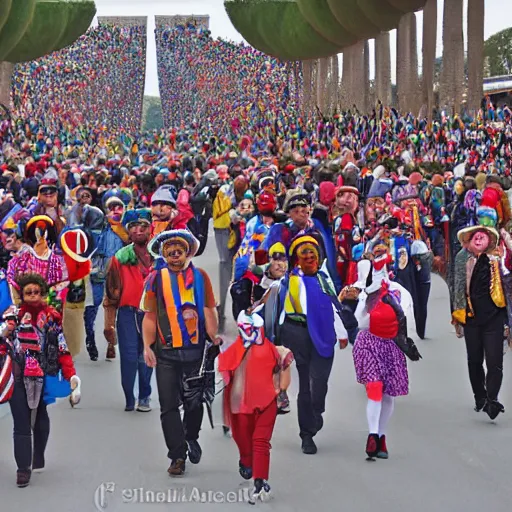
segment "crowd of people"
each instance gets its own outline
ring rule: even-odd
[[[14,111],[21,118],[36,119],[46,126],[56,129],[62,125],[74,127],[91,123],[110,131],[123,129],[130,133],[139,132],[141,125],[145,78],[146,46],[146,25],[128,26],[101,25],[90,29],[72,45],[62,50],[29,62],[16,65],[14,70],[12,96]]]
[[[176,27],[157,27],[156,32],[158,73],[165,127],[173,127],[191,123],[207,128],[224,131],[229,127],[236,132],[243,126],[268,121],[276,112],[291,109],[297,104],[296,88],[291,76],[291,66],[265,55],[245,44],[238,44],[220,39],[213,39],[209,30],[189,24]]]
[[[119,358],[125,412],[151,412],[151,376],[155,370],[170,477],[184,475],[187,461],[197,465],[203,456],[199,438],[205,408],[210,413],[215,394],[215,368],[224,377],[223,422],[240,450],[238,469],[242,478],[255,480],[252,501],[269,497],[270,442],[277,416],[291,411],[288,392],[294,364],[298,375],[297,417],[301,451],[308,456],[317,453],[317,437],[323,428],[327,391],[336,348],[352,347],[357,382],[366,388],[368,433],[364,450],[369,460],[389,458],[388,432],[396,398],[409,394],[408,361],[422,360],[413,338],[425,339],[432,271],[442,276],[449,290],[453,329],[465,341],[475,410],[494,420],[506,410],[499,400],[504,352],[511,339],[512,253],[511,224],[512,114],[507,107],[495,110],[500,123],[489,122],[483,111],[473,120],[439,114],[432,122],[378,104],[368,116],[351,110],[328,117],[300,117],[295,113],[286,70],[248,48],[212,40],[208,33],[185,27],[156,34],[161,44],[169,44],[173,60],[159,51],[159,66],[168,60],[164,89],[179,96],[163,98],[170,128],[143,135],[118,124],[107,129],[102,115],[114,122],[115,112],[105,103],[100,118],[68,120],[63,102],[45,118],[43,104],[54,105],[51,95],[28,93],[22,104],[37,109],[0,113],[0,302],[2,315],[0,353],[0,403],[9,402],[13,418],[18,487],[29,485],[33,473],[44,468],[46,444],[50,433],[47,405],[67,396],[72,406],[79,402],[83,387],[72,360],[85,348],[92,362],[100,359],[95,330],[98,308],[104,308],[105,359]],[[213,242],[218,254],[219,290],[214,290],[210,276],[193,262]],[[127,37],[123,30],[99,27],[98,41]],[[229,321],[236,323],[238,335],[234,341],[222,336]],[[173,83],[179,73],[194,85],[186,88]],[[66,97],[84,94],[73,83]],[[244,109],[243,124],[230,122]],[[212,220],[215,241],[207,238]]]

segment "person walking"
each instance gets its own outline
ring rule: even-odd
[[[127,210],[122,222],[127,230],[132,243],[121,249],[112,257],[107,270],[104,302],[105,318],[104,336],[110,345],[116,345],[116,334],[119,345],[122,387],[125,395],[125,411],[129,412],[135,409],[134,385],[138,373],[138,397],[137,412],[150,412],[150,405],[152,369],[147,366],[143,358],[142,323],[144,315],[139,308],[145,279],[150,273],[153,261],[147,247],[151,228],[151,215],[148,209]]]
[[[171,463],[168,472],[170,476],[181,476],[185,473],[187,456],[192,464],[199,464],[203,452],[198,441],[204,410],[204,384],[202,371],[208,351],[212,347],[221,343],[221,339],[217,336],[218,322],[216,303],[211,282],[207,273],[190,263],[199,248],[199,241],[186,229],[163,231],[150,242],[149,249],[159,264],[146,280],[140,308],[145,312],[142,328],[144,344],[144,358],[149,368],[155,367],[161,412],[161,424]],[[183,403],[184,415],[182,420],[179,408]]]

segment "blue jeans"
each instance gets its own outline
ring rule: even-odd
[[[142,322],[144,317],[144,313],[139,311],[134,307],[124,306],[118,309],[116,325],[118,343],[120,358],[121,380],[126,400],[126,407],[133,407],[135,404],[134,387],[137,374],[138,372],[139,396],[139,401],[150,397],[151,393],[151,387],[150,383],[153,370],[146,365],[143,358]]]
[[[104,289],[105,284],[103,283],[91,283],[93,292],[93,298],[94,306],[86,306],[84,313],[84,322],[86,334],[86,347],[90,353],[90,349],[96,349],[95,336],[95,321],[99,308],[103,301]]]

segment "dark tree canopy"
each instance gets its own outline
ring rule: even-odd
[[[146,96],[144,97],[143,112],[143,131],[161,130],[164,127],[162,113],[162,106],[160,97]]]
[[[485,42],[486,74],[489,76],[493,76],[508,75],[512,74],[512,27],[496,33]]]

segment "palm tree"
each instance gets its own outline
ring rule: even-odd
[[[397,32],[397,77],[398,99],[398,106],[401,111],[413,112],[417,113],[418,64],[417,53],[417,38],[416,17],[415,13],[408,13],[403,16],[400,21]]]
[[[481,99],[483,95],[483,79],[484,57],[484,29],[485,7],[485,0],[468,0],[468,99],[468,109],[474,112],[479,109]]]
[[[390,41],[390,32],[382,32],[375,40],[375,63],[376,75],[375,79],[376,89],[376,99],[379,99],[386,106],[390,106],[392,101],[391,96],[391,64]]]
[[[443,54],[440,89],[440,106],[443,108],[448,108],[450,112],[458,112],[462,103],[464,72],[464,49],[463,26],[463,0],[445,0],[444,4],[443,23]]]
[[[437,30],[437,0],[428,0],[423,11],[423,46],[422,50],[423,56],[423,62],[422,66],[423,70],[422,79],[422,99],[423,105],[426,105],[428,118],[431,119],[434,105],[434,85],[435,63],[436,52]]]

